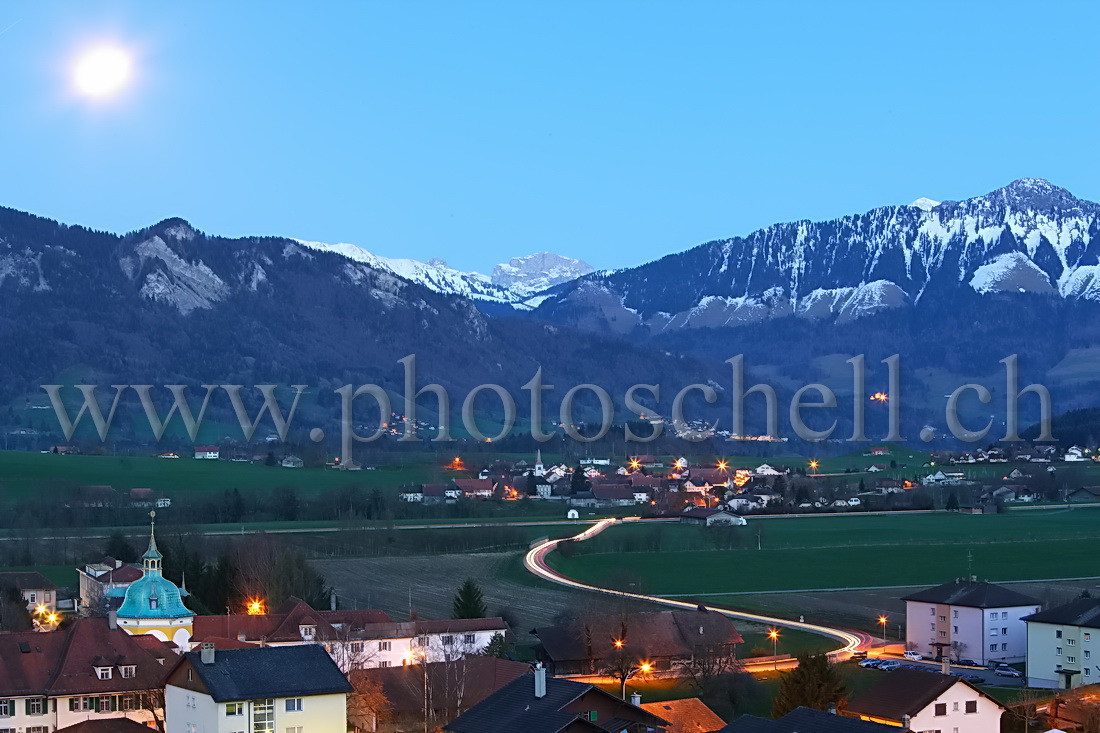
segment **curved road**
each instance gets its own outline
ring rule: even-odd
[[[835,639],[842,643],[841,647],[829,653],[833,658],[846,659],[855,651],[871,648],[872,636],[861,632],[752,613],[707,605],[708,609],[733,618],[779,627],[801,630]],[[546,540],[530,549],[525,557],[524,563],[528,571],[543,579],[569,587],[600,593],[650,602],[674,608],[694,610],[699,604],[643,594],[622,591],[586,584],[563,575],[549,567],[545,559],[561,540]],[[591,538],[619,520],[613,519],[603,519],[569,539],[581,541]],[[776,665],[770,661],[752,665],[761,669],[771,669]],[[795,666],[795,660],[781,661],[778,668],[789,668]]]

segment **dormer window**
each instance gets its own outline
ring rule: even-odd
[[[136,676],[136,665],[125,665],[119,667],[121,677],[126,679],[130,679]]]
[[[302,639],[306,640],[310,640],[315,639],[316,627],[312,625],[300,625],[300,635]]]
[[[95,669],[98,680],[108,680],[112,679],[112,669],[109,667],[96,667]]]
[[[149,598],[149,604],[150,610],[157,610],[159,603],[159,599],[154,596]]]

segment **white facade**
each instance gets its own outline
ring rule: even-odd
[[[294,733],[347,733],[346,709],[346,694],[321,695],[298,698],[274,698],[226,703],[215,702],[210,696],[167,684],[165,693],[166,707],[166,733],[258,733],[262,731],[283,733],[288,730]]]
[[[1027,683],[1031,687],[1065,689],[1067,675],[1060,674],[1060,670],[1077,672],[1068,676],[1070,688],[1100,682],[1100,629],[1095,628],[1035,622],[1027,622]]]
[[[1024,661],[1028,652],[1027,625],[1020,619],[1041,609],[1036,605],[995,608],[978,608],[909,600],[906,603],[906,627],[907,647],[929,658],[936,658],[938,647],[951,654],[952,659],[970,659],[982,665],[992,662],[1012,663]],[[942,648],[935,644],[946,644]]]
[[[947,690],[911,719],[910,729],[916,733],[938,731],[950,731],[954,733],[987,733],[1000,731],[1000,721],[1004,708],[969,685],[960,681]]]

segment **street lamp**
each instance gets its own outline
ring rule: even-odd
[[[773,670],[777,670],[777,643],[779,636],[778,630],[773,628],[769,630],[768,636],[773,642]]]
[[[641,662],[638,666],[631,669],[624,674],[623,674],[621,682],[621,692],[620,696],[622,700],[626,700],[625,692],[626,690],[626,682],[640,672],[644,674],[649,673],[652,669],[652,665],[648,662]]]
[[[888,620],[885,615],[880,615],[878,622],[882,627],[883,653],[884,655],[886,651],[886,624]]]
[[[816,474],[819,464],[818,460],[814,459],[809,461],[809,467],[814,474]]]

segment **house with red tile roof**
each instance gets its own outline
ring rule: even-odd
[[[458,659],[483,650],[495,634],[510,635],[509,626],[501,618],[394,621],[387,613],[376,610],[316,610],[300,599],[291,598],[271,614],[255,615],[195,616],[191,648],[211,639],[227,639],[266,646],[285,646],[323,643],[342,670],[400,666],[411,661],[433,661]]]
[[[46,578],[39,571],[14,571],[12,572],[0,572],[0,590],[12,588],[16,589],[27,604],[27,610],[33,613],[41,607],[47,612],[56,612],[57,594],[58,586]]]
[[[669,723],[664,728],[665,733],[713,733],[725,727],[725,722],[704,703],[698,697],[640,704],[641,709],[658,716]]]
[[[130,719],[142,723],[163,720],[162,687],[168,673],[177,660],[174,656],[157,656],[135,637],[110,624],[107,618],[77,619],[68,629],[57,631],[0,634],[0,717],[5,727],[22,731],[53,730],[88,720]]]

